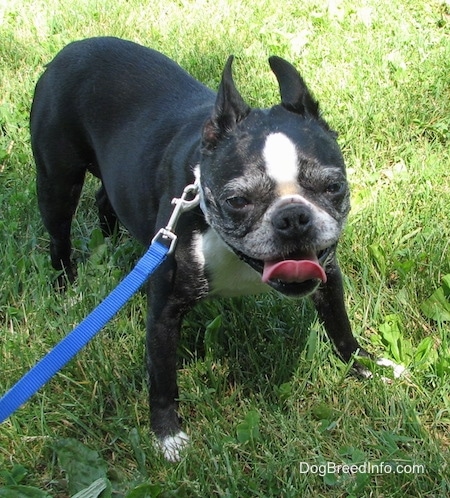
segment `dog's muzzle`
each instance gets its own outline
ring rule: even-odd
[[[233,249],[240,259],[241,259],[262,275],[262,281],[281,293],[290,296],[302,297],[316,290],[319,285],[327,281],[327,276],[324,268],[335,250],[336,244],[316,253],[299,253],[277,260],[264,261],[253,258],[235,249]]]

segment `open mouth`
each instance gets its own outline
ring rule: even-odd
[[[288,295],[304,295],[313,291],[319,284],[327,282],[327,277],[324,268],[326,261],[334,249],[334,245],[316,253],[312,252],[294,254],[287,257],[268,261],[257,260],[237,251],[238,256],[253,268],[262,274],[262,281],[282,293]]]

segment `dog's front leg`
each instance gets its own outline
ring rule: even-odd
[[[338,353],[344,361],[349,362],[355,353],[362,357],[371,357],[379,365],[383,367],[389,367],[393,369],[394,378],[400,377],[405,371],[404,367],[396,364],[390,360],[383,358],[378,359],[374,358],[361,347],[353,335],[345,306],[343,285],[341,272],[336,260],[334,259],[326,268],[327,282],[318,289],[312,297],[320,319],[324,325],[327,334],[332,341]],[[354,362],[353,367],[358,375],[366,378],[372,376],[371,372],[358,362]]]
[[[158,440],[159,447],[168,461],[178,461],[180,457],[180,452],[188,444],[188,437],[181,429],[181,422],[177,412],[178,405],[177,364],[177,350],[182,320],[186,311],[190,306],[180,300],[180,297],[174,294],[174,286],[169,275],[173,273],[169,271],[162,277],[150,282],[148,288],[148,308],[147,333],[147,364],[149,379],[149,395],[151,427]]]
[[[351,360],[353,354],[358,351],[361,356],[368,356],[368,353],[360,347],[352,332],[351,327],[345,307],[342,277],[339,267],[335,259],[326,267],[327,281],[313,294],[312,298],[318,313],[319,317],[323,324],[328,335],[342,359],[347,362]]]

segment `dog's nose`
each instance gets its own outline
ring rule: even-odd
[[[312,214],[310,208],[303,204],[290,204],[279,209],[275,212],[272,218],[272,224],[278,234],[283,237],[288,238],[294,238],[301,234],[303,234],[310,228],[312,221]]]

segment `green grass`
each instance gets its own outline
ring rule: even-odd
[[[444,497],[449,495],[450,363],[449,321],[444,320],[449,298],[445,276],[450,274],[450,88],[450,3],[435,0],[287,1],[174,1],[6,0],[0,4],[0,292],[0,393],[5,391],[71,329],[116,285],[142,251],[123,233],[117,246],[98,242],[92,196],[96,182],[88,181],[74,227],[75,257],[80,261],[78,282],[63,296],[53,293],[47,237],[37,212],[33,163],[29,142],[28,117],[34,84],[48,61],[68,42],[89,36],[113,34],[162,50],[211,87],[216,88],[227,55],[236,54],[236,79],[244,96],[253,106],[269,106],[278,101],[278,88],[266,62],[269,54],[284,56],[299,68],[321,103],[326,118],[339,133],[352,185],[352,211],[339,250],[346,283],[348,308],[354,330],[366,348],[404,363],[411,370],[408,378],[385,385],[378,379],[362,382],[349,375],[348,368],[335,357],[310,306],[271,296],[203,304],[186,319],[180,353],[181,412],[193,443],[179,465],[167,464],[154,448],[149,426],[144,366],[145,297],[139,294],[72,362],[0,428],[0,496],[67,496],[99,479],[96,486],[111,485],[115,496],[340,497]],[[380,463],[424,465],[424,473],[317,474],[301,472],[301,461],[311,465]],[[432,294],[434,320],[422,305]]]

